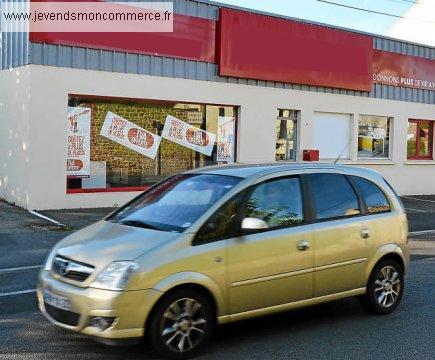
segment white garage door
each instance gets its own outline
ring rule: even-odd
[[[341,159],[349,159],[349,142],[350,136],[351,114],[330,113],[316,112],[314,113],[313,136],[313,140],[312,149],[319,149],[319,155],[321,159],[336,159],[341,154]]]

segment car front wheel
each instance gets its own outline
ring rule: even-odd
[[[194,355],[203,348],[209,340],[214,323],[214,316],[208,298],[201,293],[193,290],[186,289],[177,291],[167,296],[157,305],[150,318],[150,323],[148,336],[152,347],[157,354],[166,358],[177,359],[185,359]]]

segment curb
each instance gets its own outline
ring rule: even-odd
[[[409,238],[409,243],[412,256],[413,255],[420,255],[435,256],[435,239],[431,240],[423,240]]]
[[[413,236],[430,235],[435,235],[435,230],[424,230],[422,231],[417,231],[409,232],[409,236],[411,237]]]

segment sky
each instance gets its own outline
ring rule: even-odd
[[[219,2],[242,7],[293,17],[314,21],[386,36],[428,45],[435,46],[435,0],[327,0],[331,2],[395,15],[403,18],[377,14],[339,6],[316,0],[218,0]]]

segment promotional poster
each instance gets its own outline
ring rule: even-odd
[[[102,127],[100,134],[105,137],[131,149],[148,157],[154,159],[158,150],[161,139],[161,137],[146,130],[123,118],[111,112],[108,112]]]
[[[218,123],[217,130],[218,128],[217,138],[217,161],[220,163],[234,163],[234,133],[235,117],[223,117],[219,116],[218,119]]]
[[[67,160],[67,176],[84,177],[90,177],[90,129],[91,109],[82,107],[68,107],[68,126],[67,141],[68,145]]]
[[[216,135],[193,126],[185,122],[170,115],[167,115],[164,127],[162,133],[162,137],[166,139],[206,155],[210,156],[212,152],[216,137]]]

